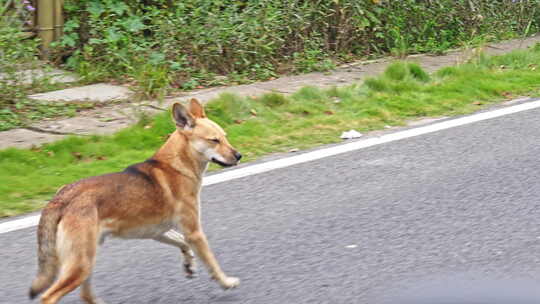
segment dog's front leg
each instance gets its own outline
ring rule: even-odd
[[[173,229],[172,229],[153,239],[159,242],[167,244],[180,248],[184,258],[184,270],[186,274],[187,278],[193,278],[195,275],[195,265],[194,256],[193,252],[187,243],[186,243],[184,238],[181,233]]]
[[[195,252],[196,254],[203,262],[208,269],[213,279],[217,280],[224,290],[236,287],[239,285],[239,279],[234,277],[228,277],[221,269],[213,253],[210,248],[206,237],[201,227],[199,219],[198,204],[190,204],[182,208],[181,221],[180,226],[187,242]]]

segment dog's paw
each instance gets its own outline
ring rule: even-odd
[[[196,268],[194,263],[185,263],[187,264],[183,264],[184,269],[186,276],[186,278],[191,279],[196,277]]]
[[[235,288],[239,286],[240,282],[239,278],[233,277],[225,277],[220,283],[223,289],[226,289],[224,290]]]

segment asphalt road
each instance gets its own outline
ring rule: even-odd
[[[506,278],[510,283],[522,279],[535,284],[540,281],[540,180],[540,109],[523,112],[377,146],[205,187],[203,193],[203,223],[212,247],[225,271],[242,279],[240,287],[232,291],[221,291],[201,268],[197,279],[189,280],[183,277],[178,250],[150,241],[107,240],[100,252],[94,276],[94,284],[98,295],[110,303],[380,303],[404,292],[434,290],[421,287],[439,281],[441,290],[450,285],[445,280],[479,282]],[[27,290],[36,270],[35,227],[0,235],[0,303],[27,303]],[[79,303],[77,291],[65,298],[61,303]],[[474,285],[465,282],[466,290]]]

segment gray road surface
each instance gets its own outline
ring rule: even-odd
[[[150,241],[130,241],[108,240],[100,251],[94,277],[97,293],[109,303],[279,303],[375,303],[422,284],[446,278],[480,279],[521,278],[540,283],[540,180],[540,110],[532,110],[417,137],[376,146],[332,157],[206,187],[203,192],[203,222],[212,247],[226,272],[242,279],[238,290],[224,292],[201,270],[198,279],[184,279],[177,249]],[[0,235],[0,303],[28,303],[26,294],[36,269],[35,227]],[[65,298],[62,303],[79,303],[77,291]]]

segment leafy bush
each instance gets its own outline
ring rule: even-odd
[[[77,109],[87,108],[92,105],[74,103],[70,104],[59,102],[37,102],[28,98],[27,95],[37,92],[58,89],[63,86],[54,82],[52,76],[43,74],[51,69],[38,59],[39,41],[33,38],[31,31],[35,8],[30,0],[20,0],[14,1],[0,0],[0,131],[23,126],[33,120],[37,120],[49,117],[55,117],[74,114]]]
[[[5,94],[13,94],[11,87],[22,79],[16,75],[17,71],[23,68],[31,68],[35,62],[38,43],[34,40],[28,39],[23,30],[25,24],[18,15],[2,9],[4,6],[0,4],[0,94],[0,102],[2,101]]]
[[[389,53],[402,54],[422,52],[439,52],[472,40],[481,35],[493,40],[537,32],[539,28],[539,0],[439,0],[435,1],[413,0],[391,1],[367,0],[326,0],[304,1],[257,0],[185,0],[181,1],[161,0],[130,1],[124,0],[97,0],[79,1],[67,0],[65,4],[67,19],[64,38],[57,45],[57,58],[69,57],[67,62],[70,67],[91,78],[124,75],[147,87],[149,82],[143,77],[152,77],[153,73],[142,73],[138,70],[148,68],[149,63],[159,76],[165,71],[171,75],[168,79],[162,78],[149,89],[159,91],[167,87],[193,88],[202,83],[212,83],[216,75],[236,75],[236,79],[263,79],[274,77],[276,73],[326,70],[333,67],[332,59],[344,61],[366,56]]]
[[[19,101],[25,97],[25,93],[21,88],[23,79],[18,72],[22,68],[29,69],[35,67],[35,56],[37,48],[37,41],[27,39],[23,30],[24,21],[18,15],[14,14],[10,11],[4,10],[6,5],[0,5],[0,131],[20,121],[15,111],[20,105]]]
[[[225,75],[238,82],[254,79],[269,79],[279,74],[329,70],[334,67],[336,62],[391,53],[397,55],[422,52],[440,52],[478,38],[499,39],[538,32],[540,14],[538,8],[539,0],[408,0],[396,1],[364,0],[316,0],[312,1],[250,0],[149,0],[139,1],[117,0],[89,0],[83,1],[65,0],[66,21],[64,37],[56,43],[53,62],[66,64],[89,81],[101,80],[107,77],[122,78],[137,85],[142,94],[161,97],[171,87],[193,89],[202,84],[221,84],[219,75]],[[20,69],[20,62],[33,57],[37,52],[36,42],[22,38],[23,20],[31,20],[31,11],[17,10],[29,16],[14,18],[0,11],[1,70]],[[31,0],[12,1],[11,8],[29,6]],[[6,0],[0,0],[0,7],[6,7]]]

